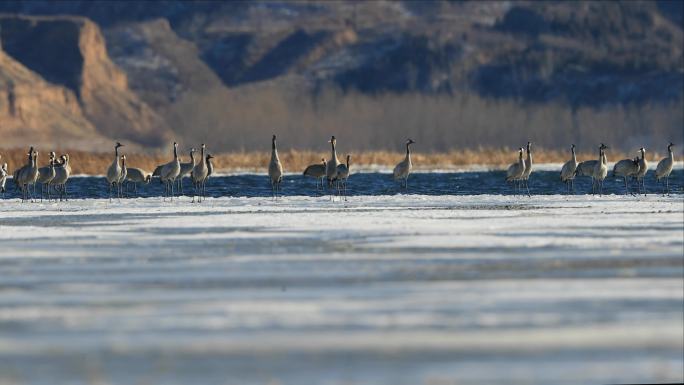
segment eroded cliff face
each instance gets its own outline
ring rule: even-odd
[[[0,15],[0,39],[5,58],[0,63],[4,79],[0,85],[6,97],[2,114],[24,123],[24,128],[57,143],[62,140],[55,136],[61,133],[62,129],[55,131],[55,127],[78,125],[85,128],[79,130],[70,128],[66,131],[82,134],[84,140],[90,135],[130,141],[144,146],[159,147],[167,143],[171,137],[166,122],[129,89],[126,75],[108,57],[104,39],[97,25],[82,17],[32,17]],[[39,104],[48,101],[55,114],[40,113],[45,108]],[[55,119],[54,114],[64,116],[76,124],[68,124]],[[20,129],[21,124],[14,123]]]
[[[0,50],[0,147],[22,147],[30,145],[41,147],[73,147],[89,145],[96,143],[104,143],[108,140],[97,131],[93,125],[86,117],[74,92],[65,87],[51,84]]]

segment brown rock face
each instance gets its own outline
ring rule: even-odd
[[[0,16],[0,41],[7,57],[0,63],[0,70],[6,74],[2,90],[7,96],[7,107],[4,112],[16,117],[16,104],[20,103],[26,129],[30,125],[31,129],[23,135],[26,141],[33,140],[25,134],[33,132],[52,137],[54,142],[60,141],[52,127],[64,125],[48,118],[42,118],[35,113],[41,100],[51,100],[55,108],[61,109],[62,115],[73,115],[81,120],[79,126],[95,128],[80,132],[84,135],[90,135],[89,131],[96,131],[97,136],[131,141],[144,146],[160,147],[170,140],[169,130],[164,120],[129,90],[126,76],[108,57],[103,36],[97,26],[89,20],[79,17],[42,17]],[[3,68],[13,62],[11,71]],[[27,123],[27,115],[36,117]],[[42,84],[37,89],[34,84]]]
[[[4,53],[0,50],[0,139],[0,147],[23,147],[31,145],[42,147],[80,147],[97,145],[109,141],[97,131],[93,125],[85,116],[74,92],[67,88],[51,84]]]

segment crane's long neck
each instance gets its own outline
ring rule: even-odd
[[[602,164],[607,164],[607,160],[606,156],[605,151],[603,148],[600,152],[601,154],[601,159],[600,159]]]
[[[574,146],[571,150],[572,156],[572,160],[575,164],[576,162],[577,164],[576,153]]]
[[[274,139],[272,142],[272,153],[271,155],[273,159],[277,159],[278,157],[277,147],[276,142]]]
[[[176,160],[178,159],[177,150],[177,146],[174,146],[174,159]]]
[[[195,160],[194,153],[192,150],[190,153],[191,163],[194,165],[195,164]]]
[[[672,160],[673,160],[674,156],[673,155],[673,151],[671,147],[668,148],[669,155],[669,159]]]
[[[332,159],[337,159],[336,150],[336,146],[334,141],[331,141],[331,155]]]
[[[410,154],[410,143],[407,143],[406,146],[406,155],[405,159],[409,161],[409,163],[411,159]]]
[[[115,157],[117,161],[118,164],[119,155],[118,157],[118,148],[120,147],[116,146],[115,147]]]
[[[31,163],[32,167],[36,167],[37,163],[37,154],[32,157],[32,161]]]
[[[531,164],[532,162],[532,155],[530,150],[528,148],[527,152],[527,156],[526,160],[527,164]]]

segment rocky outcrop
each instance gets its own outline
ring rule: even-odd
[[[55,93],[65,95],[63,104],[64,112],[77,114],[88,121],[100,136],[130,141],[147,146],[160,147],[170,140],[170,132],[164,120],[129,89],[126,75],[109,59],[104,39],[97,25],[85,18],[68,16],[45,17],[0,15],[0,39],[5,54],[13,59],[16,65],[24,66],[28,73],[32,73],[34,78],[42,78],[47,86],[32,90],[34,101],[48,99],[53,100]],[[11,83],[15,93],[22,89],[21,82],[7,76],[6,86],[9,93]],[[44,127],[47,132],[54,123],[46,119],[43,123],[36,119],[32,123],[34,128]],[[24,105],[23,114],[29,113],[29,105]],[[39,90],[46,90],[45,95],[39,94]],[[18,71],[5,71],[12,74]]]
[[[0,147],[22,147],[30,145],[41,147],[76,147],[106,142],[106,138],[97,131],[94,126],[85,116],[75,93],[66,87],[51,84],[0,50]]]

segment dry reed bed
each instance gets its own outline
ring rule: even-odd
[[[475,165],[483,165],[495,168],[501,168],[517,160],[517,150],[505,148],[479,148],[477,149],[454,150],[443,153],[411,153],[415,169],[450,169]],[[253,151],[215,154],[214,164],[217,172],[253,171],[258,172],[265,172],[270,158],[270,151],[257,152]],[[101,175],[105,173],[107,168],[113,159],[113,153],[97,153],[74,150],[58,151],[58,155],[65,153],[70,154],[70,162],[73,174]],[[278,152],[286,172],[300,172],[309,164],[318,163],[323,158],[329,158],[329,152],[319,152],[300,150],[286,150]],[[360,152],[352,152],[352,167],[377,166],[391,168],[404,157],[404,153],[384,151],[364,151]],[[127,167],[139,167],[151,172],[157,165],[167,162],[171,159],[171,155],[159,154],[129,153],[121,151],[127,155]],[[0,149],[0,163],[8,163],[10,172],[27,162],[27,149]],[[534,149],[533,158],[536,163],[561,163],[567,161],[570,156],[569,151]],[[624,158],[637,156],[636,151],[629,156],[625,153],[608,151],[609,162]],[[578,161],[598,158],[596,153],[579,153]],[[48,151],[40,151],[38,161],[41,166],[47,164]],[[664,155],[651,152],[646,154],[651,161],[660,160]],[[339,161],[344,161],[347,153],[338,153]],[[189,155],[186,153],[182,154],[182,161],[189,161]]]

